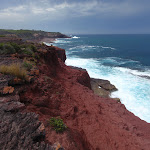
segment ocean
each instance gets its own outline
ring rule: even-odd
[[[120,98],[121,102],[125,105],[127,109],[146,122],[150,123],[150,35],[72,35],[71,34],[72,38],[61,39],[57,39],[53,45],[57,46],[66,50],[67,59],[65,64],[79,67],[84,68],[88,71],[90,77],[104,79],[108,80],[118,88],[118,91],[114,92],[110,95],[113,98],[117,97]]]

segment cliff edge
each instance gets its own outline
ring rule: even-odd
[[[90,78],[86,70],[76,69],[65,65],[64,62],[66,58],[65,54],[65,50],[50,46],[39,44],[26,43],[17,39],[15,42],[19,45],[18,54],[2,54],[0,57],[0,64],[6,66],[9,64],[22,63],[27,65],[27,77],[20,79],[10,73],[9,74],[3,74],[1,69],[0,80],[1,81],[0,88],[1,93],[0,102],[0,124],[2,128],[0,129],[1,143],[1,149],[19,149],[22,147],[25,149],[50,149],[83,150],[149,150],[150,144],[150,124],[143,121],[127,110],[124,105],[110,98],[103,98],[95,94],[91,89]],[[63,133],[58,133],[50,126],[49,121],[52,117],[58,117],[62,118],[67,128]],[[25,53],[30,49],[34,53]],[[25,43],[27,47],[22,47]],[[29,63],[32,64],[32,68],[30,67]]]

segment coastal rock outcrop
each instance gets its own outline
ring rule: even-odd
[[[60,58],[64,63],[66,59],[66,57],[65,50],[57,47],[55,46],[53,46],[55,49],[57,53],[58,58]]]
[[[36,112],[46,128],[46,140],[53,143],[57,140],[65,149],[84,150],[90,150],[101,149],[106,150],[110,149],[114,150],[118,149],[125,150],[142,150],[140,149],[149,150],[150,141],[149,143],[150,135],[150,129],[149,124],[141,120],[128,111],[123,104],[121,104],[109,98],[102,98],[96,95],[86,86],[78,82],[77,83],[77,78],[81,75],[81,71],[84,75],[84,70],[66,66],[61,62],[59,62],[59,67],[56,68],[57,77],[55,78],[51,76],[49,80],[45,80],[41,75],[37,84],[27,88],[27,90],[21,97],[21,101],[30,100],[27,104],[26,109],[30,111]],[[68,128],[63,134],[57,135],[50,127],[47,122],[50,118],[56,116],[60,116],[64,121]],[[42,65],[40,72],[46,73],[47,71],[42,69]],[[60,65],[63,68],[59,69]]]
[[[117,89],[115,86],[110,83],[111,82],[107,80],[99,79],[91,78],[91,85],[92,89],[94,92],[96,94],[102,97],[108,98],[111,92],[118,90]]]
[[[80,68],[76,68],[64,65],[63,59],[58,59],[57,51],[53,48],[45,45],[37,45],[37,49],[36,53],[38,54],[36,65],[39,71],[38,76],[34,76],[34,79],[32,83],[21,85],[16,85],[14,93],[3,96],[0,97],[0,139],[1,137],[0,145],[0,149],[42,149],[40,150],[49,149],[63,149],[59,147],[61,145],[67,150],[73,149],[74,150],[145,150],[149,150],[150,144],[150,124],[143,121],[127,110],[124,105],[109,98],[103,98],[94,94],[94,93],[91,89],[90,78],[87,72]],[[50,125],[49,121],[51,117],[58,117],[62,118],[67,128],[62,134],[57,134]],[[111,91],[115,89],[113,85],[108,85],[108,81],[97,80],[102,83],[97,85],[103,87],[106,91],[110,90]],[[4,80],[1,86],[5,86],[9,83]]]
[[[1,137],[0,144],[0,149],[2,150],[7,149],[12,150],[17,149],[40,149],[45,150],[45,149],[49,150],[53,150],[53,149],[49,144],[45,144],[44,140],[45,136],[45,131],[42,127],[43,124],[38,120],[38,115],[34,113],[25,112],[21,112],[25,107],[25,105],[24,104],[19,102],[19,96],[10,96],[8,97],[0,97],[0,139]]]
[[[11,39],[18,38],[32,42],[40,42],[38,43],[46,42],[50,43],[52,41],[56,38],[71,38],[59,32],[47,32],[39,30],[13,30],[0,29],[0,34],[3,39],[8,38],[11,40]]]
[[[83,85],[89,88],[90,90],[91,88],[91,83],[90,82],[91,80],[87,71],[86,70],[86,69],[81,68],[73,66],[69,66],[73,69],[79,70],[78,71],[79,73],[77,77],[77,82],[78,82]]]

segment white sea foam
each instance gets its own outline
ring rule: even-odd
[[[74,36],[71,38],[76,39],[80,38],[81,37]]]
[[[101,48],[106,49],[116,50],[116,48],[111,47],[107,47],[101,46]]]
[[[105,66],[101,64],[101,59],[95,60],[97,59],[83,59],[75,57],[71,57],[66,60],[66,64],[69,65],[80,67],[87,69],[88,72],[91,77],[105,79],[110,80],[110,82],[116,86],[119,90],[111,94],[111,97],[116,97],[120,98],[122,103],[125,104],[126,108],[142,119],[148,122],[150,122],[150,87],[150,80],[146,79],[147,78],[142,78],[136,75],[148,75],[147,73],[150,71],[144,72],[142,72],[124,68],[120,67],[115,67]]]
[[[125,73],[129,73],[137,76],[144,77],[150,77],[150,70],[144,71],[133,70],[128,68],[116,67],[116,69],[120,70]]]
[[[102,58],[96,59],[98,58],[92,59],[94,58],[88,59],[83,59],[78,57],[74,55],[75,56],[67,56],[66,64],[69,65],[75,66],[87,69],[88,73],[89,73],[90,77],[97,78],[105,79],[108,80],[117,87],[118,91],[112,93],[110,97],[116,97],[120,98],[122,103],[125,104],[126,108],[137,116],[146,121],[150,123],[150,87],[150,80],[144,77],[150,77],[150,70],[147,70],[143,72],[141,71],[120,67],[116,67],[116,66],[130,64],[138,64],[139,62],[131,60],[127,60],[115,57]],[[83,45],[79,45],[81,46],[77,46],[73,47],[66,51],[67,55],[74,52],[77,52],[77,50],[82,50],[82,51],[96,48],[95,46]],[[108,47],[100,46],[100,48],[105,49],[110,49],[114,50],[116,49],[112,47]],[[57,41],[57,43],[63,42],[61,41]],[[114,67],[111,67],[111,63],[112,65]]]
[[[69,48],[69,50],[75,50],[73,49],[85,51],[84,50],[90,51],[91,49],[95,49],[99,47],[100,46],[96,46],[86,45],[81,45],[77,46]]]
[[[51,44],[52,43],[43,42],[44,44],[50,46]]]
[[[53,42],[61,44],[62,43],[71,43],[71,40],[70,42],[69,37],[66,41],[66,39],[57,39]]]

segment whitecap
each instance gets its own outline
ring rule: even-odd
[[[74,36],[71,38],[76,39],[80,38],[81,37]]]
[[[150,70],[143,71],[128,69],[130,68],[117,67],[115,68],[123,72],[132,74],[136,76],[145,77],[149,77],[150,79]]]
[[[66,60],[66,64],[69,65],[75,66],[87,69],[88,73],[89,73],[90,77],[97,78],[99,78],[108,80],[118,88],[119,90],[111,94],[111,97],[116,97],[120,98],[122,103],[125,104],[126,108],[137,116],[138,116],[142,119],[150,123],[150,87],[150,80],[136,76],[137,74],[140,75],[148,75],[149,71],[143,72],[126,68],[120,67],[113,67],[102,65],[102,61],[105,59],[84,59],[76,57],[70,57]],[[114,61],[113,60],[112,57],[110,60]]]
[[[69,48],[69,50],[75,50],[73,49],[80,50],[85,51],[85,50],[89,51],[89,50],[98,48],[99,46],[85,45],[81,45],[77,46]]]
[[[101,46],[101,48],[106,49],[116,50],[116,48],[111,47],[107,47]]]
[[[53,42],[56,43],[60,43],[58,44],[63,43],[70,43],[72,42],[65,39],[57,39]]]

